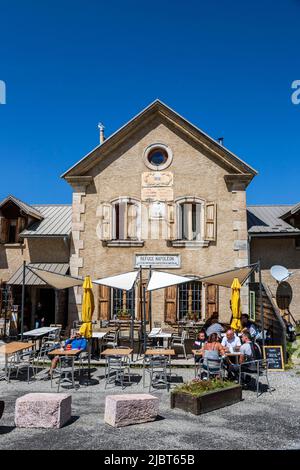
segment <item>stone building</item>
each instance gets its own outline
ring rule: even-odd
[[[142,265],[187,276],[203,276],[249,264],[248,247],[246,197],[246,188],[256,174],[256,171],[216,141],[161,102],[157,100],[136,116],[105,141],[101,129],[102,143],[65,173],[62,177],[73,187],[72,216],[72,241],[70,261],[70,273],[78,277],[88,274],[93,278],[100,278],[132,270]],[[153,321],[172,322],[188,317],[204,318],[217,310],[224,321],[230,321],[229,289],[192,282],[179,287],[171,287],[153,293],[151,301]],[[108,320],[123,312],[134,312],[137,319],[140,315],[139,289],[127,293],[101,286],[97,292],[95,318]],[[70,319],[76,318],[81,305],[81,293],[78,287],[70,306]],[[248,310],[248,296],[246,288],[242,293],[243,311]],[[144,283],[147,279],[149,270],[143,269]]]
[[[254,262],[260,259],[262,270],[262,279],[265,285],[285,319],[291,321],[293,320],[300,321],[300,204],[293,205],[267,205],[248,206],[248,222],[250,261]],[[280,265],[285,267],[292,273],[290,277],[279,284],[271,274],[270,269],[275,265]]]
[[[71,205],[37,205],[31,206],[13,196],[9,196],[0,203],[0,285],[10,284],[10,303],[16,306],[16,314],[20,313],[21,297],[21,285],[23,281],[23,260],[31,267],[39,267],[43,269],[63,274],[68,273],[69,267],[70,238],[71,234]],[[26,283],[25,312],[24,324],[27,329],[33,328],[39,302],[42,309],[41,313],[45,319],[45,323],[49,324],[55,321],[66,323],[68,308],[68,291],[56,291],[32,273],[26,269],[25,285]],[[5,299],[1,298],[4,291],[0,290],[0,303],[2,307]]]
[[[142,266],[143,284],[148,281],[149,267],[189,277],[206,276],[261,261],[264,290],[265,314],[272,326],[274,313],[278,306],[281,315],[290,313],[296,320],[300,320],[300,204],[293,206],[246,206],[246,188],[257,172],[223,146],[165,105],[157,100],[108,138],[104,140],[104,131],[100,125],[100,144],[62,176],[73,188],[72,205],[29,205],[10,195],[0,203],[0,282],[10,284],[14,304],[21,305],[22,261],[33,267],[41,267],[49,271],[83,277],[88,274],[94,279],[132,271]],[[149,318],[150,302],[153,322],[173,323],[186,318],[207,318],[216,310],[224,323],[230,320],[230,289],[197,282],[159,290],[146,297],[146,314]],[[38,302],[42,304],[48,325],[55,320],[65,326],[80,318],[82,297],[81,288],[57,291],[29,271],[26,275],[26,327],[33,328]],[[141,316],[138,285],[131,293],[95,285],[95,307],[94,319],[105,320],[133,312],[138,320]],[[292,276],[279,286],[269,273],[273,264],[283,265],[293,272]],[[252,298],[246,285],[242,290],[242,312],[251,311]],[[256,294],[256,311],[260,313]],[[258,287],[250,283],[250,290]]]

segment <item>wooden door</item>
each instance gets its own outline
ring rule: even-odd
[[[176,323],[177,319],[177,286],[170,286],[165,289],[165,322],[168,323]]]
[[[138,288],[138,292],[137,299],[138,303],[137,307],[138,317],[139,322],[142,318],[141,310],[140,291],[140,286],[138,283],[137,290]],[[146,297],[145,301],[146,305],[146,320],[148,323],[149,319],[149,293],[150,292],[146,291]],[[143,281],[142,286],[143,288],[146,287],[147,283],[146,281]]]
[[[99,288],[99,296],[98,303],[99,301],[98,316],[98,320],[105,320],[109,321],[111,317],[110,312],[110,297],[111,299],[110,293],[110,289],[109,287],[100,285]]]
[[[219,306],[219,290],[217,285],[211,284],[206,284],[206,319],[210,318],[214,312],[218,312]]]

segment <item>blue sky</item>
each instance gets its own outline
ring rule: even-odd
[[[29,203],[59,203],[71,201],[71,189],[59,176],[98,144],[98,121],[104,122],[108,136],[156,98],[160,99],[214,138],[224,136],[227,147],[260,172],[248,188],[248,203],[297,203],[300,199],[299,183],[300,163],[300,106],[291,102],[291,83],[300,77],[299,29],[300,0],[273,1],[269,0],[238,1],[208,0],[150,0],[87,0],[0,0],[0,79],[5,81],[7,88],[7,105],[0,105],[0,199],[11,193]]]

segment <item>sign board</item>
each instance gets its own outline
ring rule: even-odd
[[[157,172],[144,172],[142,175],[142,187],[157,187],[172,186],[173,184],[173,174],[170,172],[161,172],[155,171]]]
[[[150,267],[157,268],[169,268],[167,269],[176,268],[181,268],[181,260],[179,254],[172,255],[162,254],[163,255],[155,254],[144,255],[142,254],[135,254],[135,267],[137,268],[142,267],[146,268]]]
[[[146,188],[142,188],[141,195],[142,202],[143,201],[173,201],[174,197],[173,190],[173,188],[169,187],[150,187]]]
[[[268,370],[271,371],[284,371],[284,362],[282,346],[280,345],[274,345],[270,346],[264,346],[264,357],[268,362]]]

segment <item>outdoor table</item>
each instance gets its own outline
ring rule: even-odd
[[[97,352],[95,352],[98,356],[101,351],[102,347],[102,343],[103,339],[108,333],[109,330],[104,332],[103,331],[99,332],[92,332],[92,341],[95,340],[97,345],[96,351]],[[99,341],[100,343],[100,348],[99,345]]]
[[[70,357],[78,355],[78,354],[84,350],[80,349],[72,349],[66,350],[62,348],[58,348],[48,352],[49,355],[62,356],[70,356]]]
[[[103,355],[107,357],[108,356],[129,356],[133,351],[133,349],[129,348],[123,349],[122,347],[121,349],[115,348],[109,348],[111,349],[107,349],[101,353]]]
[[[4,354],[5,356],[5,378],[7,381],[7,374],[8,356],[18,353],[25,350],[30,349],[34,347],[34,343],[26,342],[12,342],[1,346],[0,349],[0,354]]]
[[[225,353],[225,356],[230,358],[229,359],[233,358],[236,364],[237,363],[239,362],[239,357],[241,356],[241,352],[229,352]]]
[[[23,337],[28,337],[32,339],[33,341],[42,340],[40,339],[44,336],[59,329],[58,327],[40,327],[42,328],[38,328],[31,330],[27,331],[23,333]],[[39,346],[41,346],[41,341],[40,342]]]
[[[168,359],[169,377],[171,380],[171,356],[174,356],[175,354],[175,350],[173,349],[147,349],[144,355],[143,364],[143,384],[144,382],[144,377],[146,364],[145,360],[146,356],[168,356]]]
[[[172,333],[164,332],[162,331],[158,333],[151,334],[151,332],[149,333],[148,338],[153,339],[163,339],[163,344],[164,348],[167,348],[169,344],[169,342],[172,337]]]
[[[43,327],[39,328],[24,332],[23,335],[23,336],[28,337],[38,338],[51,332],[58,330],[58,327]]]

